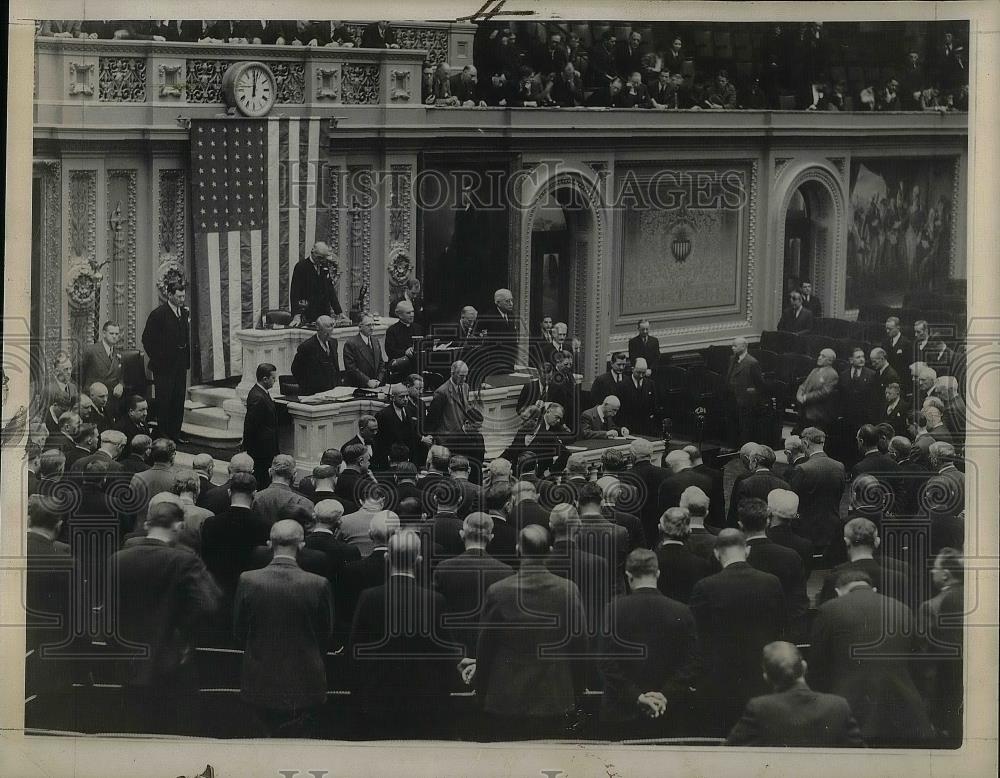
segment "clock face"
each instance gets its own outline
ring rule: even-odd
[[[263,116],[270,110],[276,100],[276,87],[272,74],[265,66],[249,65],[240,70],[233,82],[233,94],[237,108],[246,116]]]

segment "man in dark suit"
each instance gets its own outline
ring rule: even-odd
[[[879,408],[879,413],[872,417],[880,423],[884,422],[890,424],[897,435],[906,435],[910,421],[911,412],[908,404],[900,398],[900,383],[892,382],[886,385],[884,392],[884,399]]]
[[[790,487],[800,498],[800,529],[803,535],[812,541],[818,549],[827,546],[832,539],[840,520],[840,504],[846,480],[845,471],[843,464],[827,456],[823,449],[827,437],[823,431],[814,427],[804,429],[801,436],[808,458],[791,475]]]
[[[738,527],[737,507],[742,499],[754,498],[765,501],[773,489],[789,489],[788,482],[771,472],[776,460],[773,450],[767,446],[756,446],[747,454],[740,454],[749,473],[745,478],[737,480],[734,484],[729,505],[726,526]]]
[[[882,542],[875,523],[864,517],[853,517],[843,527],[843,538],[848,561],[838,565],[825,577],[821,589],[816,597],[817,607],[837,597],[836,582],[839,575],[848,570],[859,570],[869,577],[873,586],[882,594],[902,602],[911,603],[918,600],[908,582],[908,568],[901,567],[902,563],[894,562],[884,555],[880,555],[879,559],[874,558]]]
[[[127,485],[131,480],[131,475],[120,465],[119,460],[125,450],[126,444],[124,434],[116,430],[108,430],[101,433],[99,440],[99,446],[92,454],[81,457],[72,464],[70,471],[76,473],[85,473],[89,464],[94,461],[101,461],[107,465],[107,479],[104,487],[108,488],[117,482],[123,482]]]
[[[603,398],[599,405],[584,411],[581,415],[579,427],[579,438],[584,439],[613,439],[627,436],[629,432],[628,428],[623,426],[618,416],[621,406],[621,402],[617,395],[609,394]]]
[[[542,411],[546,403],[555,402],[563,407],[565,418],[575,419],[579,408],[579,391],[572,374],[568,377],[557,371],[552,362],[543,362],[539,370],[538,377],[523,385],[518,397],[516,408],[518,414],[524,419],[534,411]]]
[[[638,479],[635,489],[639,492],[633,501],[639,503],[638,513],[642,525],[646,547],[653,547],[657,540],[659,518],[662,512],[658,511],[658,500],[660,485],[670,476],[670,471],[652,464],[653,446],[649,441],[643,438],[638,438],[630,444],[634,463],[630,474],[636,478],[628,479],[628,483],[633,484]]]
[[[289,291],[289,308],[293,315],[292,326],[316,322],[322,316],[340,316],[342,311],[334,284],[329,274],[328,263],[332,253],[325,243],[317,242],[311,250],[309,259],[297,262],[293,270]]]
[[[650,334],[650,323],[648,319],[643,319],[638,322],[638,334],[628,341],[628,353],[629,361],[634,365],[639,357],[645,359],[650,372],[654,372],[659,363],[660,347],[658,339]]]
[[[592,546],[585,547],[581,534],[582,522],[577,510],[572,504],[562,503],[550,511],[549,526],[552,539],[551,550],[546,565],[549,571],[576,584],[583,599],[588,635],[598,635],[603,608],[613,595],[612,569],[616,562],[614,556],[606,557],[597,554]]]
[[[642,71],[642,56],[644,52],[642,46],[642,37],[639,32],[633,31],[626,37],[616,43],[614,57],[616,73],[624,79],[628,78],[631,73]]]
[[[879,394],[877,398],[880,400],[889,384],[895,383],[901,385],[900,375],[890,364],[887,358],[887,354],[884,348],[876,347],[870,353],[870,361],[873,369],[876,374],[875,378]],[[909,378],[910,373],[908,367],[904,374]]]
[[[26,538],[26,577],[25,581],[26,629],[26,647],[29,651],[45,644],[60,644],[69,634],[69,627],[73,562],[68,544],[58,541],[65,513],[56,499],[39,495],[29,497],[27,508],[28,526]],[[38,679],[34,677],[31,665],[26,665],[26,690],[35,694],[35,681],[44,682],[49,671],[38,665]],[[49,620],[54,617],[59,618],[59,624]]]
[[[800,280],[800,290],[803,300],[803,307],[807,309],[812,313],[814,321],[823,316],[821,300],[813,292],[811,280],[804,278]]]
[[[340,376],[339,357],[336,338],[331,337],[335,327],[334,319],[321,314],[316,321],[316,334],[299,344],[291,366],[291,371],[299,387],[298,391],[300,396],[307,396],[326,391],[340,385]]]
[[[147,435],[136,435],[131,441],[127,449],[128,453],[122,460],[121,463],[123,470],[133,476],[137,473],[143,472],[150,469],[149,457],[151,453],[153,440]]]
[[[807,665],[796,646],[792,643],[777,641],[766,645],[763,650],[763,668],[765,678],[773,693],[751,699],[738,722],[729,733],[727,746],[796,747],[862,747],[864,742],[849,705],[843,697],[816,692],[810,689],[805,680]]]
[[[400,530],[388,540],[388,578],[384,584],[362,592],[353,617],[348,654],[352,667],[352,695],[355,695],[365,737],[417,737],[436,732],[438,723],[446,720],[449,709],[449,678],[461,656],[461,649],[447,640],[440,621],[446,607],[443,595],[422,586],[416,577],[422,561],[420,536],[411,530]]]
[[[337,533],[341,519],[344,514],[344,507],[338,500],[324,499],[316,503],[313,512],[313,525],[305,536],[305,548],[323,553],[326,557],[326,567],[329,579],[333,585],[339,584],[339,577],[345,565],[361,559],[360,549],[356,546],[344,542],[337,537]]]
[[[549,510],[539,503],[539,495],[536,485],[530,481],[522,480],[514,484],[511,497],[511,506],[509,517],[511,524],[517,532],[530,524],[534,524],[549,529]]]
[[[249,44],[278,45],[283,45],[291,42],[294,32],[288,29],[295,24],[280,20],[243,20],[239,28],[240,36],[246,39]]]
[[[796,396],[802,426],[818,426],[825,430],[832,429],[838,416],[837,392],[839,377],[833,365],[837,354],[831,349],[823,349],[817,357],[816,364],[797,389]]]
[[[510,566],[490,556],[486,550],[493,533],[493,520],[484,512],[472,512],[465,519],[460,532],[464,550],[461,554],[441,561],[435,568],[433,575],[434,588],[444,596],[445,604],[443,626],[446,631],[463,645],[466,657],[475,657],[478,639],[480,619],[485,603],[486,592],[493,583],[513,575],[514,571]]]
[[[898,376],[910,376],[910,367],[913,351],[912,343],[902,335],[899,318],[895,316],[889,316],[885,322],[886,337],[880,345],[884,352],[889,365],[895,370]]]
[[[75,437],[82,423],[80,416],[74,411],[67,411],[60,414],[58,422],[58,429],[47,436],[42,448],[46,450],[55,449],[67,454],[75,445]]]
[[[60,352],[56,356],[52,365],[52,376],[47,383],[46,390],[46,408],[60,401],[62,407],[68,409],[77,403],[79,396],[79,390],[77,384],[72,381],[73,367],[71,359],[66,353]]]
[[[517,354],[520,324],[514,309],[514,299],[511,290],[502,288],[495,291],[493,298],[493,309],[487,313],[478,315],[477,324],[478,329],[487,333],[486,342],[493,347],[488,360],[479,371],[481,378],[493,374],[509,374],[514,372],[514,364]]]
[[[937,473],[930,477],[920,492],[921,507],[925,510],[931,521],[931,535],[930,552],[935,555],[944,547],[961,548],[965,546],[965,523],[966,497],[964,474],[954,466],[957,458],[954,446],[947,441],[937,441],[930,445],[929,456],[930,467]]]
[[[852,432],[872,418],[872,409],[877,404],[878,384],[875,372],[865,366],[865,354],[863,349],[855,348],[852,353],[849,367],[840,373],[837,386],[840,394],[841,415],[848,430]]]
[[[773,541],[766,534],[769,510],[766,501],[756,498],[744,498],[739,502],[738,515],[740,529],[744,532],[749,550],[747,561],[756,569],[776,576],[781,584],[785,598],[788,623],[787,636],[794,641],[806,638],[806,613],[810,604],[806,589],[807,576],[805,564],[797,552]]]
[[[696,583],[714,572],[708,561],[691,551],[686,544],[690,532],[688,511],[676,506],[666,510],[659,521],[661,540],[656,552],[660,574],[657,583],[660,591],[669,598],[686,604],[690,601],[692,591]]]
[[[554,73],[556,77],[552,78],[550,96],[552,101],[559,107],[574,107],[584,105],[585,99],[581,77],[576,71],[572,63],[567,63]]]
[[[344,367],[348,383],[359,388],[375,388],[383,383],[386,366],[380,341],[374,336],[374,318],[369,315],[364,315],[358,325],[359,334],[348,338],[344,345]]]
[[[657,510],[661,513],[671,507],[679,507],[681,495],[689,486],[696,486],[708,495],[714,487],[710,478],[693,470],[689,454],[682,450],[673,450],[667,456],[664,463],[671,469],[671,475],[662,482],[658,493],[657,504]]]
[[[501,456],[510,461],[516,472],[523,472],[530,467],[540,478],[550,469],[554,472],[562,470],[569,455],[566,449],[566,444],[572,441],[572,433],[563,423],[564,410],[561,405],[551,402],[543,411],[528,418],[518,429],[511,443]]]
[[[241,682],[241,698],[256,709],[271,736],[295,737],[309,734],[314,713],[326,700],[325,656],[333,630],[334,614],[331,592],[327,578],[302,570],[296,560],[297,553],[304,548],[304,530],[298,522],[284,518],[270,528],[268,543],[274,557],[266,567],[241,573],[236,591],[233,612],[234,633],[238,644],[244,648]]]
[[[254,475],[257,480],[258,489],[264,489],[270,482],[269,468],[273,459],[280,451],[278,441],[278,427],[275,403],[269,392],[277,380],[277,368],[271,363],[260,363],[256,369],[256,382],[247,394],[243,436],[243,447],[254,460]]]
[[[786,624],[785,601],[779,580],[773,575],[756,570],[747,563],[748,548],[743,534],[737,530],[726,528],[717,536],[714,554],[722,567],[720,572],[702,579],[694,587],[689,605],[696,621],[705,661],[706,692],[712,700],[712,729],[721,732],[727,731],[749,699],[764,691],[758,660],[763,646],[783,636]]]
[[[795,289],[789,295],[790,306],[786,308],[779,320],[776,330],[794,333],[807,333],[813,328],[813,315],[811,311],[803,306],[802,294]]]
[[[567,714],[574,711],[586,684],[587,666],[578,655],[586,646],[586,636],[566,630],[566,625],[587,623],[578,585],[548,570],[549,538],[543,528],[532,525],[519,532],[517,547],[521,562],[517,573],[494,584],[487,590],[475,664],[463,670],[463,679],[473,682],[486,713],[493,718],[492,731],[503,738],[539,738],[559,736],[563,733]],[[561,645],[560,651],[542,651],[541,645]]]
[[[99,382],[95,382],[86,388],[86,395],[81,395],[81,400],[84,396],[90,399],[89,415],[85,417],[86,421],[95,424],[100,432],[113,428],[116,421],[116,413],[112,406],[107,386]],[[84,408],[81,404],[81,414]]]
[[[764,378],[758,361],[747,352],[747,340],[742,337],[736,337],[732,345],[733,354],[726,378],[726,385],[730,406],[729,414],[734,433],[731,437],[737,447],[754,439],[757,435],[755,420],[760,407],[766,398]]]
[[[795,525],[799,517],[798,513],[799,499],[795,493],[786,489],[775,489],[767,497],[768,519],[766,534],[772,541],[795,551],[799,556],[807,572],[812,568],[814,548],[813,543],[795,532]]]
[[[601,719],[608,739],[664,736],[683,722],[692,687],[695,683],[699,664],[695,623],[690,611],[686,606],[663,595],[656,587],[663,574],[655,554],[647,549],[635,549],[627,557],[626,570],[630,594],[616,597],[607,608],[601,653],[605,658],[598,663],[605,684],[601,707]],[[636,657],[636,648],[644,654]]]
[[[127,399],[125,405],[125,412],[118,421],[115,428],[124,433],[128,444],[138,435],[151,436],[150,429],[146,422],[148,411],[148,404],[145,398],[139,395],[130,395]]]
[[[169,283],[167,287],[165,301],[151,312],[147,320],[142,336],[143,347],[149,359],[149,368],[153,375],[157,405],[158,435],[170,438],[176,442],[185,442],[181,435],[181,427],[183,420],[187,372],[190,362],[189,310],[184,307],[186,287],[183,281]]]
[[[424,333],[423,327],[415,322],[415,308],[409,300],[403,299],[396,304],[395,313],[398,320],[386,330],[384,346],[390,381],[400,381],[417,369],[416,352],[420,345],[413,339],[422,337]]]
[[[428,435],[421,435],[417,420],[410,414],[408,401],[409,397],[408,389],[403,384],[397,383],[390,386],[389,393],[390,404],[375,414],[378,432],[373,443],[373,460],[384,468],[388,463],[390,451],[394,443],[405,445],[409,451],[410,461],[419,466],[423,464],[418,457],[422,447],[432,445],[433,439]]]
[[[585,483],[577,492],[576,506],[580,522],[579,527],[572,536],[572,543],[578,549],[603,559],[606,563],[609,577],[609,597],[624,592],[625,578],[625,561],[631,546],[629,532],[624,525],[615,520],[617,512],[613,505],[613,497],[621,487],[616,478],[606,476],[603,483]],[[586,597],[587,584],[577,584],[581,586],[581,594]]]
[[[95,452],[99,444],[99,434],[96,425],[84,423],[80,425],[75,434],[73,447],[64,451],[66,458],[66,472],[73,472],[75,463],[82,458],[88,457]]]
[[[362,32],[361,48],[374,48],[378,49],[399,48],[395,32],[390,26],[390,22],[386,20],[382,20],[368,24]]]
[[[880,433],[873,424],[863,424],[857,429],[856,442],[858,451],[861,456],[860,460],[851,468],[849,476],[851,481],[862,475],[874,475],[891,494],[903,487],[900,479],[900,467],[888,453],[883,453],[879,448]]]
[[[80,379],[82,387],[90,387],[94,382],[99,382],[109,389],[114,398],[112,411],[115,415],[119,410],[118,405],[123,395],[122,369],[121,358],[117,348],[121,332],[119,325],[111,320],[102,324],[102,335],[99,341],[84,348],[80,362]]]
[[[144,650],[116,663],[117,676],[124,687],[131,722],[135,723],[138,731],[164,734],[197,733],[197,723],[190,718],[191,698],[197,683],[193,660],[194,636],[201,621],[215,613],[221,593],[200,558],[176,543],[184,524],[184,513],[179,505],[167,502],[152,505],[145,523],[146,537],[137,539],[113,555],[109,567],[109,587],[117,596],[116,607],[108,608],[114,622],[114,633],[119,639]]]
[[[923,702],[911,676],[909,656],[916,656],[919,647],[911,610],[901,603],[875,591],[869,576],[862,570],[852,569],[839,572],[834,584],[837,596],[820,607],[812,628],[811,638],[809,683],[817,689],[844,697],[850,705],[865,741],[870,746],[897,747],[927,746],[933,732]],[[886,630],[888,624],[894,625],[894,629]]]
[[[663,410],[658,403],[654,380],[649,377],[646,359],[640,356],[633,364],[632,374],[626,378],[618,395],[622,405],[622,421],[632,432],[647,435],[658,435],[662,432],[661,421]]]
[[[591,386],[590,395],[594,402],[599,402],[609,395],[618,395],[627,377],[626,369],[628,362],[628,354],[623,351],[612,353],[610,371],[595,378]]]

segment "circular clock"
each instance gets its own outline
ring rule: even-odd
[[[240,62],[230,66],[225,73],[222,84],[222,94],[227,105],[234,108],[246,117],[262,117],[268,114],[275,104],[277,97],[277,85],[275,77],[267,65],[261,62]]]

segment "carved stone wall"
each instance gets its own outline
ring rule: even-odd
[[[300,63],[272,62],[269,66],[277,81],[277,104],[300,104],[304,102],[305,94],[305,86],[304,65]]]
[[[135,349],[137,328],[136,263],[137,254],[136,237],[137,208],[136,193],[137,171],[112,169],[107,172],[108,250],[109,272],[105,274],[109,296],[107,310],[109,319],[116,321],[122,326],[122,346]]]
[[[427,51],[427,62],[434,65],[448,61],[449,40],[447,30],[417,27],[397,26],[391,25],[401,49],[423,49]],[[365,24],[346,24],[345,26],[353,36],[358,46],[361,42]]]
[[[378,104],[380,97],[380,67],[375,64],[344,64],[342,71],[343,88],[341,101],[346,104]]]
[[[160,254],[169,254],[174,256],[180,264],[184,264],[185,250],[186,172],[180,169],[163,169],[159,171],[157,212],[158,216],[158,249]]]
[[[187,75],[186,79],[187,103],[223,103],[222,83],[225,72],[235,62],[232,60],[189,59],[187,63]],[[275,77],[277,84],[277,103],[282,104],[303,104],[305,97],[305,68],[303,63],[293,62],[269,61],[268,65]]]
[[[61,169],[61,164],[56,161],[37,161],[33,163],[33,172],[40,176],[42,209],[41,275],[42,289],[37,292],[41,297],[43,314],[42,327],[46,343],[56,343],[62,339],[63,308],[62,283]]]
[[[133,57],[101,57],[99,71],[99,100],[103,102],[146,102],[147,73],[146,60]]]

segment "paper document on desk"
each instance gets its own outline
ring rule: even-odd
[[[352,397],[355,391],[355,387],[342,386],[337,387],[309,396],[303,396],[298,399],[305,401],[321,401],[325,400],[334,401]]]
[[[453,344],[452,342],[447,342],[449,343],[435,345],[433,348],[434,351],[441,351],[446,350],[451,348]]]
[[[565,450],[572,452],[580,452],[588,450],[584,447],[577,446],[567,445]]]

